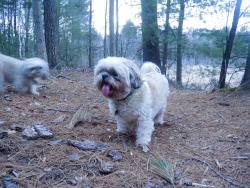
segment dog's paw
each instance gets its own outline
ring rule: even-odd
[[[149,152],[149,147],[146,145],[136,144],[136,146],[142,148],[142,151],[146,153]]]
[[[147,153],[149,150],[148,146],[147,145],[143,145],[141,146],[143,151],[143,152]]]

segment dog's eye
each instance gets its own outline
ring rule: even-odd
[[[114,77],[117,77],[118,75],[116,71],[113,71],[112,74]]]

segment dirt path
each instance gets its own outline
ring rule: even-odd
[[[151,172],[148,159],[155,157],[165,157],[173,166],[175,174],[175,187],[187,187],[179,183],[187,180],[212,187],[235,187],[232,183],[238,184],[250,188],[250,91],[227,92],[223,93],[217,92],[212,93],[172,90],[165,119],[166,123],[162,126],[157,126],[152,139],[149,153],[144,153],[134,145],[135,141],[133,137],[129,139],[127,151],[123,146],[117,133],[114,119],[110,115],[106,101],[93,86],[93,76],[91,71],[83,72],[68,72],[54,73],[54,77],[44,83],[46,87],[41,88],[41,93],[39,97],[31,95],[19,95],[12,93],[0,94],[0,180],[10,176],[12,181],[16,182],[22,187],[128,187],[172,187],[166,181]],[[53,138],[48,139],[40,138],[31,141],[22,136],[21,129],[31,125],[38,124],[38,121],[54,134]],[[79,124],[72,129],[66,128],[75,112],[80,106],[91,115],[89,121]],[[88,151],[79,149],[69,144],[69,140],[82,141],[86,140],[105,145],[104,149]],[[114,162],[108,154],[110,150],[116,150],[121,154],[122,159]],[[110,165],[111,172],[102,171],[105,165]],[[3,180],[0,184],[3,187]]]

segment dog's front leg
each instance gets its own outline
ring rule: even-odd
[[[148,144],[150,143],[152,134],[154,130],[154,122],[151,120],[143,120],[145,121],[140,121],[138,122],[138,126],[136,130],[136,143],[137,145],[142,147],[143,151],[146,152],[150,149],[148,149]]]

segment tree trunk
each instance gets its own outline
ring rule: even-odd
[[[115,55],[114,50],[114,0],[110,0],[109,3],[110,1],[109,8],[109,27],[110,37],[109,35],[110,39],[110,56],[114,56]]]
[[[88,56],[89,62],[89,68],[93,67],[92,66],[92,0],[90,0],[89,3],[90,10],[89,15],[89,42],[88,40],[89,44],[89,52]]]
[[[221,66],[221,70],[220,74],[219,83],[218,85],[220,89],[223,88],[225,88],[226,75],[229,62],[233,45],[234,40],[238,23],[240,15],[240,10],[242,2],[242,0],[237,0],[234,12],[234,15],[232,25],[228,38],[226,42],[226,47],[225,51],[223,55],[223,58]]]
[[[105,21],[104,36],[104,54],[103,55],[105,59],[106,55],[106,51],[107,45],[106,43],[107,39],[106,41],[107,37],[107,10],[108,0],[106,0],[105,9]]]
[[[25,6],[27,13],[25,21],[25,57],[28,57],[29,55],[29,37],[30,21],[30,17],[31,1],[29,0],[27,1],[25,1]]]
[[[167,61],[168,45],[168,35],[170,27],[169,23],[170,7],[170,0],[167,0],[166,15],[166,19],[165,26],[164,31],[165,29],[164,34],[163,49],[162,65],[161,69],[164,75],[166,74],[167,65]]]
[[[176,79],[176,83],[178,87],[182,87],[182,53],[183,41],[182,40],[183,36],[183,27],[184,15],[185,5],[184,0],[180,0],[180,6],[179,17],[179,21],[177,37],[177,62]]]
[[[241,83],[241,85],[246,83],[249,82],[250,82],[250,43],[249,41],[248,47],[248,51],[246,63],[245,70]]]
[[[50,68],[58,68],[59,63],[58,48],[58,29],[57,22],[56,17],[57,19],[56,12],[57,14],[56,7],[56,1],[46,0],[44,0],[44,16],[45,36],[45,40],[47,53],[49,65],[50,65]]]
[[[150,61],[156,63],[160,68],[161,66],[160,58],[159,45],[159,33],[157,19],[157,0],[141,0],[141,7],[142,11],[141,15],[142,19],[142,35],[143,57],[143,61]]]
[[[34,32],[36,39],[36,50],[37,56],[47,61],[47,56],[45,43],[44,32],[42,17],[41,7],[40,2],[39,0],[32,0],[33,15],[34,19]]]
[[[118,55],[118,44],[119,30],[119,22],[118,7],[118,0],[116,0],[116,27],[115,42],[115,53],[117,57]]]

